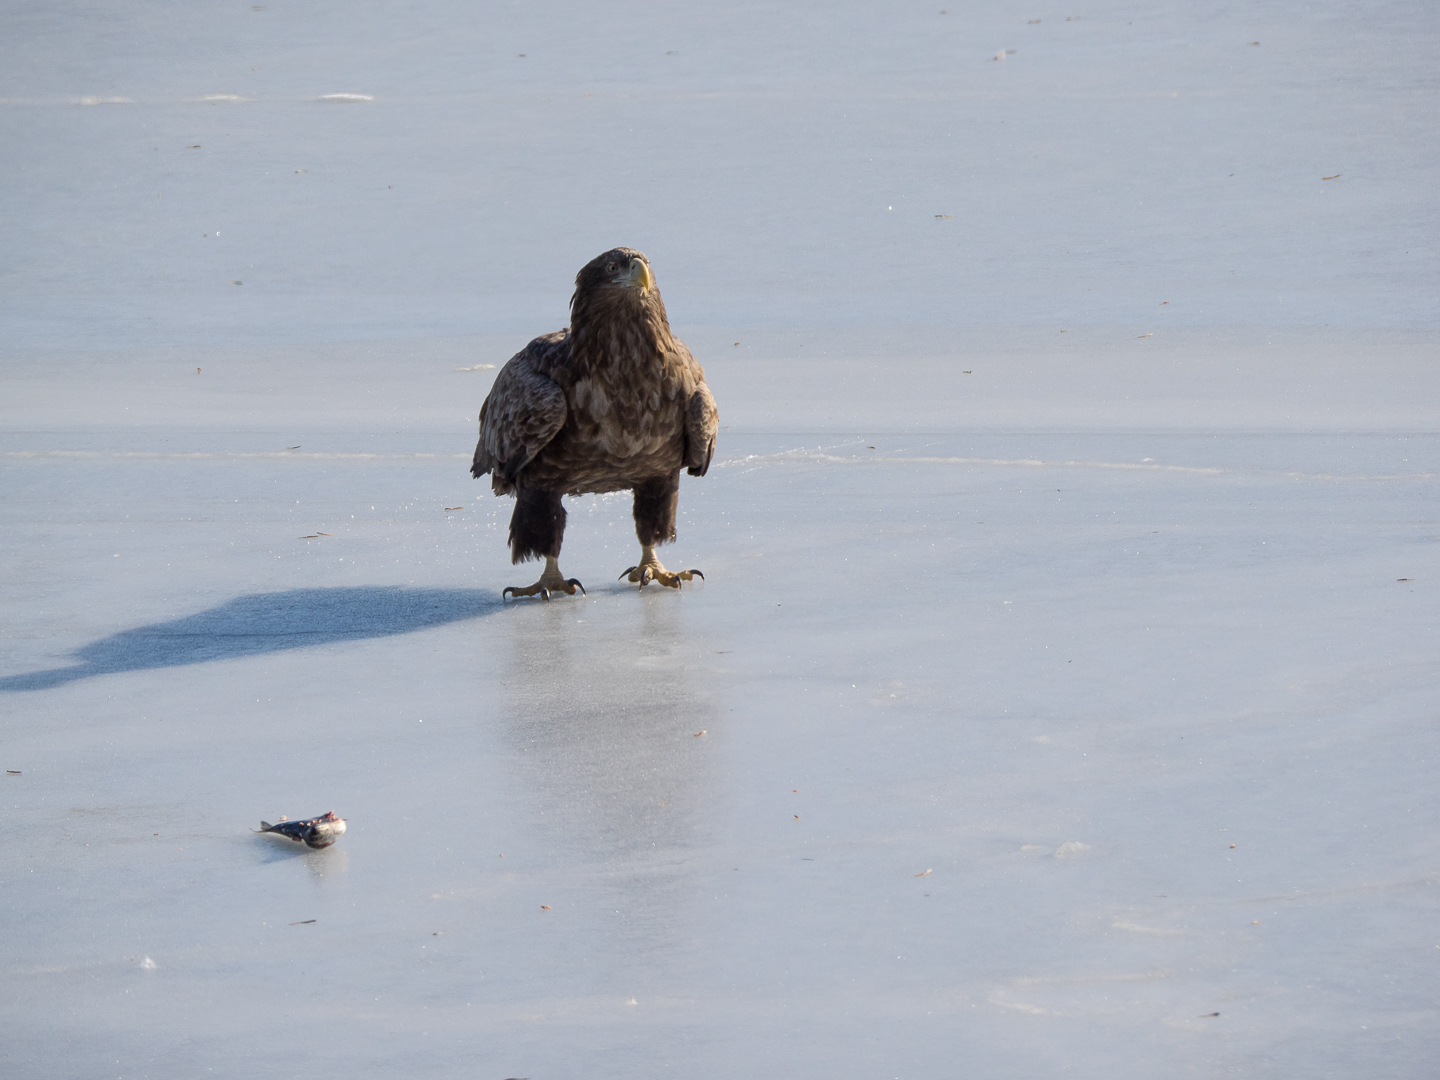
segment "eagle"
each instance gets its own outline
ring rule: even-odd
[[[655,555],[655,546],[675,540],[680,470],[703,477],[713,461],[719,413],[701,367],[671,330],[649,261],[641,252],[624,247],[610,250],[588,262],[576,275],[569,327],[536,338],[503,366],[482,406],[471,476],[490,474],[495,495],[514,495],[516,502],[508,533],[513,564],[544,557],[546,569],[532,586],[505,588],[501,598],[585,592],[579,580],[564,578],[557,565],[567,518],[561,496],[634,490],[633,515],[641,550],[640,562],[619,575],[642,588],[652,580],[673,588],[704,574],[698,570],[668,571]]]

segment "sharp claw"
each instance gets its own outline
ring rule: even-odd
[[[502,592],[502,604],[510,595],[513,592],[518,595],[518,590],[514,587],[506,587]]]
[[[540,593],[546,602],[549,602],[551,598],[550,590],[547,588],[541,588]]]
[[[655,578],[651,569],[647,566],[642,571],[640,581],[640,585],[642,588]]]
[[[582,595],[588,595],[582,583],[573,578],[566,581],[566,585],[578,588]]]
[[[688,572],[701,578],[701,580],[705,580],[705,576],[699,569],[693,569]]]
[[[625,578],[630,574],[636,571],[639,567],[632,566],[622,573],[617,580],[621,580]]]

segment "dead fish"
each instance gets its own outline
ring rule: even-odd
[[[259,833],[276,833],[297,842],[303,842],[312,849],[323,849],[333,844],[346,830],[346,820],[338,816],[331,810],[325,814],[308,820],[294,821],[283,821],[273,825],[262,820]]]

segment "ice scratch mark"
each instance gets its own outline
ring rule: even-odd
[[[902,464],[975,465],[981,466],[1068,467],[1169,471],[1208,474],[1223,474],[1229,471],[1221,468],[1084,461],[1049,461],[1037,459],[1001,459],[958,457],[943,457],[843,456],[814,451],[790,451],[771,455],[752,455],[717,463],[717,467],[793,462],[850,464],[863,462],[873,464]]]
[[[1011,1002],[1003,1000],[995,994],[991,994],[987,1000],[992,1004],[1001,1007],[1034,1015],[1065,1016],[1069,1014],[1056,1012],[1020,1002]]]
[[[1324,900],[1371,893],[1434,887],[1440,883],[1440,879],[1424,878],[1406,881],[1373,883],[1334,889],[1240,898],[1232,900],[1213,900],[1181,905],[1172,910],[1179,911],[1203,910],[1261,903],[1290,902],[1306,900]]]
[[[1115,921],[1111,925],[1116,928],[1140,933],[1169,936],[1184,936],[1185,932],[1181,930],[1148,927],[1133,923],[1120,921]]]
[[[449,459],[471,460],[472,454],[411,453],[407,454],[296,452],[288,451],[254,452],[207,452],[173,453],[138,451],[7,451],[5,456],[15,458],[107,459],[176,460],[278,459],[297,460],[309,459],[370,461],[383,460]]]
[[[1051,467],[1170,472],[1209,475],[1265,474],[1265,470],[1242,470],[1174,465],[1073,460],[1005,459],[950,457],[842,456],[813,451],[791,451],[768,455],[749,455],[716,462],[714,468],[744,467],[753,468],[774,464],[952,465],[1044,468]],[[228,460],[282,458],[293,460],[377,461],[430,459],[470,461],[472,454],[410,453],[406,454],[301,452],[202,452],[172,453],[153,451],[17,450],[4,452],[4,457],[19,459],[45,459]],[[1285,472],[1273,474],[1297,480],[1369,482],[1429,481],[1440,477],[1437,473],[1346,475]]]
[[[844,456],[815,451],[796,450],[767,455],[752,455],[715,462],[715,468],[740,466],[755,467],[770,464],[801,464],[934,465],[1023,467],[1054,467],[1169,472],[1209,475],[1263,474],[1266,470],[1238,470],[1222,468],[1126,462],[1111,462],[1076,460],[1005,459],[958,457],[903,457],[882,455]],[[1436,479],[1440,474],[1431,473],[1359,475],[1313,474],[1282,472],[1273,474],[1299,480],[1328,481],[1419,481]]]
[[[1157,969],[1151,971],[1124,973],[1084,975],[1062,975],[1015,977],[1008,981],[1015,987],[1082,985],[1117,982],[1139,982],[1165,980],[1174,976],[1170,969]]]

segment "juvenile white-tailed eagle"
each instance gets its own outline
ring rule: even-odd
[[[578,579],[565,579],[558,566],[566,518],[561,496],[634,489],[633,514],[642,551],[640,562],[619,576],[644,587],[651,580],[676,589],[699,570],[667,571],[655,555],[654,546],[675,540],[680,468],[703,477],[713,457],[719,416],[702,368],[672,332],[647,258],[638,251],[618,247],[595,258],[578,272],[568,328],[536,338],[502,367],[479,413],[480,435],[471,472],[476,479],[490,472],[494,494],[517,497],[508,535],[514,564],[544,556],[546,566],[539,580],[529,587],[507,587],[501,596],[527,596],[584,591]]]

